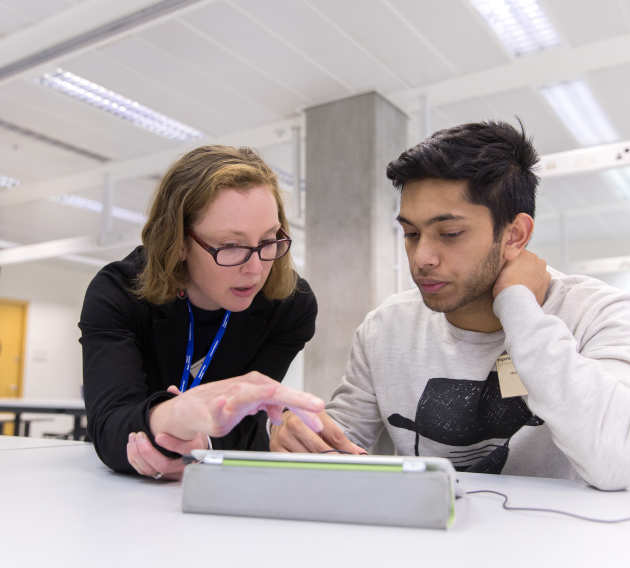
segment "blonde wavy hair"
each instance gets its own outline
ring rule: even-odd
[[[188,281],[188,271],[181,254],[185,245],[186,231],[194,225],[222,188],[246,189],[262,185],[269,187],[277,203],[279,221],[284,232],[289,234],[289,228],[275,174],[256,152],[249,148],[214,145],[200,147],[189,152],[172,165],[161,181],[156,191],[148,219],[141,234],[147,263],[137,279],[136,295],[154,304],[163,304],[175,299],[179,290],[185,289]],[[291,295],[296,288],[297,276],[289,253],[274,261],[262,292],[269,299],[283,299]]]

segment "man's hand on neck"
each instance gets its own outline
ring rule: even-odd
[[[547,265],[545,261],[524,248],[517,257],[507,262],[501,271],[494,285],[492,292],[494,299],[502,291],[507,288],[514,285],[524,285],[532,291],[541,307],[545,299],[550,284],[551,276],[546,269]]]
[[[495,316],[492,306],[495,298],[502,290],[515,285],[523,285],[532,291],[538,302],[542,306],[550,284],[551,276],[546,269],[547,265],[545,261],[523,248],[518,256],[512,260],[506,262],[498,276],[492,289],[485,295],[455,311],[446,314],[447,320],[453,325],[461,329],[489,333],[503,329],[500,320]]]

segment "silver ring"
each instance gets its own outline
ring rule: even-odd
[[[159,480],[163,478],[164,474],[160,472],[158,472],[152,476],[154,480]]]

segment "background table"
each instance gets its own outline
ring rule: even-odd
[[[181,485],[112,473],[99,461],[90,443],[0,437],[0,534],[2,538],[2,565],[12,566],[166,567],[196,565],[211,568],[222,566],[324,567],[448,567],[587,567],[628,566],[630,561],[630,524],[599,525],[542,513],[508,512],[501,509],[501,498],[489,495],[472,495],[457,501],[457,522],[449,531],[185,514],[181,512]],[[552,507],[603,517],[630,516],[630,492],[603,493],[569,481],[519,477],[470,474],[461,476],[466,489],[495,489],[508,493],[514,505]]]
[[[72,435],[73,439],[78,440],[82,434],[81,419],[85,414],[85,405],[83,399],[61,399],[55,400],[41,399],[0,398],[0,412],[12,412],[14,415],[14,435],[17,436],[21,434],[21,416],[23,412],[50,414],[70,414],[74,418]],[[24,435],[28,435],[27,430]]]

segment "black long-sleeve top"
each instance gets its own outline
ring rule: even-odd
[[[185,301],[178,300],[162,305],[156,305],[140,299],[132,292],[135,282],[145,263],[142,247],[138,247],[124,259],[108,265],[98,272],[87,289],[79,324],[82,333],[84,392],[88,422],[88,432],[102,461],[116,471],[129,472],[133,470],[126,457],[126,443],[130,432],[145,431],[153,441],[148,423],[148,412],[154,405],[172,397],[165,389],[170,385],[179,385],[184,365],[188,331],[188,313]],[[300,278],[295,294],[284,300],[268,300],[259,292],[248,309],[232,313],[225,334],[203,379],[204,383],[241,375],[254,369],[280,382],[294,357],[314,334],[317,305],[314,295],[306,281]],[[268,440],[265,428],[265,416],[262,412],[254,416],[247,416],[225,437],[211,439],[215,449],[268,450]],[[209,312],[194,308],[195,324],[195,350],[193,362],[205,355],[223,318],[224,311]]]

